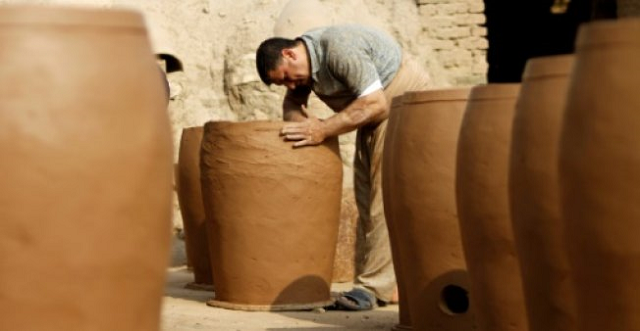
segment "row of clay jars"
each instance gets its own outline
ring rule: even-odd
[[[514,123],[510,174],[511,208],[531,330],[640,330],[637,284],[640,246],[636,237],[640,213],[637,206],[640,161],[637,152],[640,142],[636,134],[640,128],[640,100],[636,91],[640,74],[640,19],[594,22],[582,26],[577,39],[575,56],[563,56],[532,59],[527,65]]]
[[[405,93],[402,97],[396,97],[393,101],[388,124],[383,162],[383,188],[385,205],[400,296],[400,324],[394,329],[435,330],[472,330],[474,326],[467,295],[469,287],[456,212],[455,192],[454,188],[455,180],[456,147],[461,123],[470,89],[448,89]]]
[[[530,330],[638,330],[640,326],[637,316],[636,274],[637,253],[640,249],[633,230],[639,213],[635,213],[638,172],[637,154],[632,146],[640,145],[635,133],[639,128],[637,112],[640,106],[634,86],[640,71],[638,46],[640,33],[639,19],[591,23],[580,28],[574,65],[574,56],[561,56],[533,59],[527,64],[513,125],[509,183],[512,221],[522,275]],[[617,100],[616,107],[611,107],[611,100]]]
[[[211,265],[215,282],[215,299],[208,302],[210,306],[244,310],[294,310],[322,307],[331,303],[330,290],[339,221],[342,186],[342,165],[336,137],[316,146],[293,149],[292,142],[283,140],[279,133],[284,122],[256,121],[239,123],[223,122],[209,122],[205,124],[202,141],[200,166],[203,199],[210,245]]]
[[[50,330],[54,331],[115,330],[129,331],[158,330],[166,267],[168,262],[171,230],[172,152],[171,135],[163,83],[153,56],[142,15],[122,10],[98,10],[58,7],[21,7],[5,6],[0,9],[0,53],[3,63],[0,69],[0,149],[2,157],[0,164],[0,234],[0,330]]]

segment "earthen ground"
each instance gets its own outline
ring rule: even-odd
[[[212,297],[212,292],[200,291],[185,289],[184,285],[193,280],[192,274],[184,267],[168,268],[162,314],[162,331],[181,331],[200,330],[223,331],[257,331],[262,330],[277,331],[292,330],[311,331],[334,330],[389,330],[398,321],[398,305],[389,305],[372,311],[360,312],[328,311],[321,310],[296,312],[249,312],[209,307],[204,303]],[[351,288],[352,283],[334,283],[332,287],[333,292],[345,291]]]

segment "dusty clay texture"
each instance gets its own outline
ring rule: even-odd
[[[508,168],[512,125],[516,99],[519,91],[519,84],[490,84],[472,88],[461,129],[458,147],[456,186],[457,207],[464,251],[471,284],[470,298],[477,317],[478,329],[482,331],[527,331],[527,320],[520,272],[509,211],[508,198]]]
[[[468,298],[469,287],[456,210],[455,185],[456,151],[460,127],[466,106],[469,89],[447,89],[404,93],[402,106],[396,109],[389,123],[394,129],[386,131],[389,143],[384,150],[393,154],[385,159],[384,168],[390,178],[387,182],[390,189],[388,194],[393,201],[394,224],[397,235],[394,239],[400,241],[392,247],[399,249],[398,256],[407,294],[412,326],[417,330],[473,330],[474,321]]]
[[[570,270],[563,234],[558,176],[558,148],[569,78],[573,63],[573,55],[563,55],[536,58],[529,60],[525,69],[513,124],[509,174],[510,208],[528,312],[530,331],[566,331],[577,330],[573,287],[571,283]]]
[[[204,208],[202,198],[200,168],[200,149],[203,133],[203,126],[183,129],[179,150],[179,158],[177,175],[177,191],[184,228],[187,257],[194,274],[194,281],[187,285],[210,290],[213,282],[209,252],[209,241],[207,235]]]
[[[208,122],[205,126],[201,158],[202,188],[205,210],[211,242],[212,263],[216,288],[215,299],[208,302],[215,307],[249,310],[290,310],[319,307],[329,304],[335,250],[338,232],[342,184],[342,171],[337,139],[329,139],[318,146],[293,149],[293,142],[284,141],[280,134],[284,121],[251,121],[242,123],[222,122]]]
[[[640,330],[640,317],[637,313],[640,308],[638,281],[640,277],[638,262],[640,258],[640,242],[635,234],[640,230],[640,209],[637,202],[640,197],[640,140],[638,134],[640,130],[640,96],[637,89],[640,79],[640,18],[626,20],[594,22],[581,28],[578,36],[574,71],[571,77],[560,147],[560,180],[562,207],[569,260],[574,278],[578,318],[577,330],[591,331],[604,329],[615,331]]]
[[[0,56],[3,61],[0,72],[0,150],[3,156],[0,165],[0,213],[2,239],[0,243],[0,330],[51,330],[55,331],[108,330],[158,330],[167,258],[170,243],[172,155],[170,126],[162,82],[146,34],[143,19],[136,13],[22,8],[0,10]]]

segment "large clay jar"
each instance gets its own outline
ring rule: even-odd
[[[561,55],[529,59],[525,69],[513,124],[509,174],[510,208],[513,228],[520,265],[528,314],[529,331],[566,331],[577,330],[575,324],[575,306],[569,266],[562,234],[562,221],[560,203],[557,165],[560,133],[565,104],[569,78],[573,63],[574,55]]]
[[[171,135],[162,81],[151,50],[142,16],[136,12],[58,7],[22,7],[0,6],[0,59],[0,94],[0,151],[2,158],[0,165],[0,263],[0,330],[98,331],[119,330],[158,330],[160,310],[171,237],[172,189],[172,156]]]
[[[578,320],[577,330],[640,331],[640,241],[637,236],[640,231],[640,100],[640,19],[622,19],[617,21],[600,21],[581,26],[576,43],[576,60],[570,82],[560,148],[560,180],[562,207],[569,259],[575,284]]]
[[[342,185],[342,167],[337,138],[329,139],[320,145],[312,147],[295,148],[279,134],[284,122],[256,121],[252,122],[208,122],[205,126],[201,156],[202,187],[205,209],[212,246],[212,265],[216,288],[215,300],[208,301],[210,306],[246,310],[293,310],[320,307],[331,303],[330,288],[339,221]]]
[[[402,240],[398,235],[396,228],[396,211],[395,213],[397,199],[395,199],[396,174],[394,161],[396,149],[392,147],[388,148],[385,146],[393,146],[395,137],[399,128],[398,123],[398,116],[403,104],[402,95],[393,98],[390,107],[390,111],[385,135],[382,166],[382,187],[384,210],[390,240],[392,256],[398,291],[399,300],[398,304],[399,316],[399,323],[392,328],[393,331],[412,330],[406,282],[403,274],[402,261],[400,252]]]
[[[403,95],[403,105],[395,116],[397,128],[389,145],[385,145],[385,149],[394,150],[390,164],[394,175],[391,197],[394,201],[394,222],[399,240],[401,266],[407,293],[413,328],[417,330],[474,330],[474,321],[469,306],[468,293],[469,287],[456,209],[455,185],[456,151],[460,128],[469,93],[469,88],[408,92]]]
[[[471,92],[462,124],[458,146],[456,188],[457,204],[464,251],[471,284],[471,303],[475,310],[478,323],[478,329],[482,331],[518,331],[527,330],[527,321],[520,272],[509,211],[508,192],[508,171],[511,134],[515,105],[519,90],[519,84],[491,84],[474,87]]]
[[[213,290],[213,282],[209,252],[209,243],[206,228],[204,207],[202,199],[200,173],[200,149],[203,133],[203,126],[183,128],[180,142],[177,178],[177,189],[178,197],[185,235],[185,244],[189,259],[194,275],[194,281],[188,284],[187,288],[202,290]]]

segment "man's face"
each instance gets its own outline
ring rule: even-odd
[[[283,54],[283,58],[279,66],[275,69],[269,72],[268,74],[272,83],[278,85],[282,85],[291,90],[293,90],[300,86],[307,86],[310,82],[308,68],[300,59],[296,54],[285,52]]]

